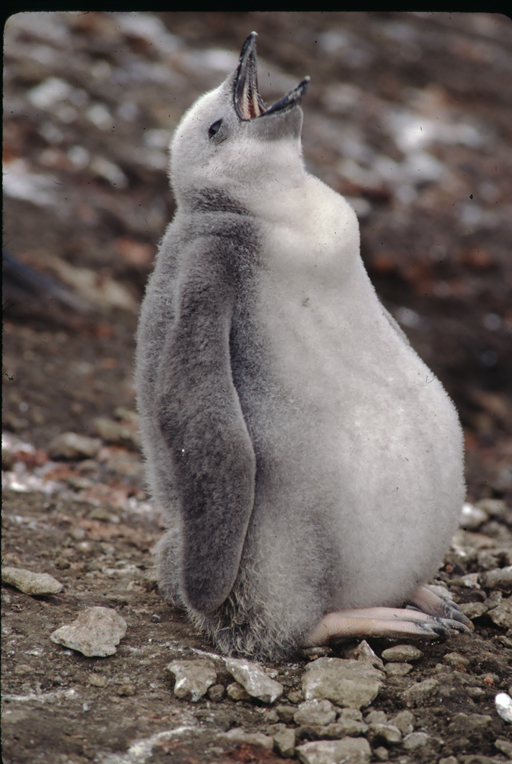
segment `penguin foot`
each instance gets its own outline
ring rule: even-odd
[[[474,631],[473,623],[466,617],[457,605],[449,596],[448,592],[442,587],[434,585],[424,585],[419,587],[409,600],[408,604],[431,616],[445,620],[457,621],[466,627],[465,631]]]
[[[454,611],[450,617],[429,614],[412,608],[373,607],[327,613],[319,622],[304,643],[303,647],[312,647],[326,644],[332,641],[368,636],[383,638],[412,637],[433,638],[471,632],[465,621],[465,616]]]

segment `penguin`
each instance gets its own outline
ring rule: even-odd
[[[215,89],[200,97],[184,115],[171,140],[170,181],[178,207],[164,236],[142,305],[137,338],[136,387],[148,482],[155,505],[165,515],[169,530],[157,545],[159,586],[166,600],[183,609],[221,652],[266,660],[287,660],[299,649],[360,636],[432,638],[469,631],[472,625],[441,588],[429,586],[455,531],[464,498],[462,432],[454,406],[438,380],[413,350],[400,328],[379,301],[361,260],[357,216],[344,198],[307,171],[301,154],[302,102],[310,78],[269,107],[258,93],[255,31],[244,42],[237,70]]]

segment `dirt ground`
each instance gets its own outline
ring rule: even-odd
[[[195,704],[176,699],[166,666],[171,660],[213,653],[207,641],[161,599],[153,581],[151,549],[164,530],[146,495],[137,435],[132,369],[138,308],[157,246],[175,207],[166,176],[167,142],[182,113],[201,92],[219,83],[235,66],[241,43],[253,28],[259,33],[260,88],[274,101],[309,73],[312,79],[304,104],[303,150],[309,169],[351,200],[360,218],[363,258],[377,291],[425,361],[442,380],[459,409],[466,441],[468,500],[485,509],[484,519],[458,534],[438,577],[474,616],[475,634],[419,645],[424,655],[407,676],[389,676],[372,706],[391,718],[404,707],[403,692],[415,683],[437,677],[439,686],[413,710],[415,730],[427,732],[428,743],[414,750],[372,740],[372,761],[478,763],[511,761],[510,726],[497,714],[493,698],[499,692],[512,693],[512,617],[494,618],[492,609],[511,601],[508,583],[493,583],[487,572],[512,565],[512,264],[510,245],[512,230],[512,22],[493,14],[307,13],[163,13],[159,14],[33,13],[12,16],[4,35],[4,246],[22,263],[59,282],[67,291],[32,291],[8,274],[3,293],[3,564],[49,573],[65,585],[62,594],[36,598],[2,586],[3,760],[8,764],[26,762],[126,764],[133,762],[283,762],[282,757],[249,743],[216,745],[214,733],[238,727],[271,735],[277,712],[257,702],[204,699]],[[49,634],[93,604],[115,608],[128,622],[128,632],[112,658],[88,658],[50,642]],[[92,456],[67,459],[48,455],[51,439],[66,431],[101,439],[101,449]],[[294,662],[275,666],[289,705],[300,703],[300,680],[309,657],[299,654]],[[215,658],[221,685],[231,681],[219,657]],[[390,642],[368,640],[379,656]],[[316,735],[297,727],[298,744]],[[345,645],[329,654],[344,655]]]

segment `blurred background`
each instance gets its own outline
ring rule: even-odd
[[[399,13],[96,13],[19,13],[7,20],[4,41],[4,247],[4,429],[42,449],[57,433],[69,430],[88,435],[97,435],[96,417],[128,418],[135,405],[132,379],[134,340],[138,310],[157,247],[175,207],[167,178],[167,147],[177,121],[198,95],[220,83],[236,66],[241,45],[249,32],[258,31],[259,87],[268,103],[278,99],[308,73],[312,78],[304,104],[303,146],[308,169],[349,199],[360,219],[363,259],[380,296],[426,362],[441,379],[459,409],[466,436],[469,499],[512,497],[512,22],[497,14]]]

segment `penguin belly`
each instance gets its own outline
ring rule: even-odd
[[[256,311],[261,343],[266,349],[267,363],[259,378],[260,391],[237,388],[259,465],[250,535],[262,564],[260,574],[271,590],[280,574],[286,596],[305,597],[299,581],[314,582],[312,596],[323,598],[322,611],[400,604],[434,574],[455,529],[463,499],[461,431],[453,405],[437,379],[390,323],[373,289],[358,253],[357,220],[345,201],[314,178],[314,191],[322,212],[310,211],[311,237],[301,234],[300,243],[284,228],[276,241],[276,225],[266,241],[266,266],[260,272]],[[322,237],[322,227],[329,229],[329,213],[341,237]]]

